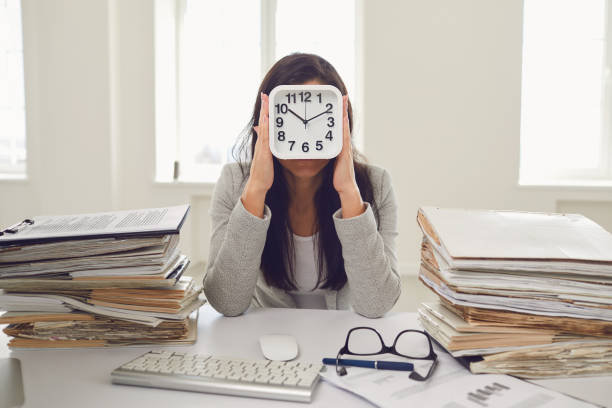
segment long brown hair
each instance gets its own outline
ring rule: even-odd
[[[244,132],[241,139],[234,147],[233,154],[236,161],[240,163],[243,177],[248,177],[257,137],[253,127],[258,125],[259,114],[261,106],[260,93],[268,95],[272,89],[281,84],[293,85],[315,80],[337,87],[343,95],[347,94],[346,86],[332,65],[324,59],[314,54],[296,53],[287,56],[276,62],[266,75],[261,84],[256,97],[252,117]],[[266,241],[261,260],[261,266],[267,284],[285,290],[295,290],[294,265],[294,252],[293,237],[288,218],[288,209],[290,200],[288,187],[280,161],[274,157],[274,178],[273,185],[267,193],[265,201],[273,214],[267,234]],[[341,205],[339,196],[333,186],[334,158],[322,170],[323,180],[314,197],[318,230],[316,245],[318,256],[318,274],[317,287],[338,290],[343,287],[347,280],[342,254],[342,248],[331,216]],[[378,219],[373,193],[373,188],[364,159],[352,145],[356,180],[363,200],[371,204]],[[349,100],[348,105],[349,126],[352,132],[353,126],[352,108]]]

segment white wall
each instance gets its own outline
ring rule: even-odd
[[[400,259],[406,272],[418,259],[420,235],[415,219],[418,207],[426,205],[458,207],[583,212],[612,230],[612,222],[602,215],[612,213],[612,188],[592,189],[534,188],[518,187],[522,28],[522,1],[461,0],[402,1],[385,0],[365,3],[365,151],[372,161],[388,168],[394,178],[400,204]],[[561,209],[557,202],[567,203]],[[597,201],[594,208],[590,200]]]
[[[30,176],[27,181],[1,181],[0,221],[5,225],[32,214],[104,209],[111,205],[112,187],[108,175],[111,170],[109,73],[108,67],[109,55],[107,37],[108,15],[106,2],[48,1],[23,1],[23,30],[26,85],[28,172]]]
[[[401,1],[364,1],[364,130],[365,152],[371,162],[386,167],[393,176],[400,206],[399,258],[405,272],[412,272],[417,261],[420,236],[414,220],[419,205],[559,211],[583,211],[611,228],[612,193],[609,189],[518,188],[522,2],[515,0],[463,0]],[[28,181],[0,181],[0,225],[8,225],[27,216],[169,205],[190,202],[193,210],[182,234],[182,249],[196,261],[207,258],[209,189],[204,186],[154,184],[155,121],[153,0],[23,0],[29,177]]]

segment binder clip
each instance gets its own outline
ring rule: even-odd
[[[25,228],[26,226],[35,224],[34,223],[34,221],[30,219],[25,219],[21,222],[13,225],[6,229],[2,231],[0,231],[0,236],[4,235],[5,233],[9,233],[14,234]]]

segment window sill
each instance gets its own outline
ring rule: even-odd
[[[29,184],[30,180],[26,175],[3,174],[0,174],[0,183],[15,184],[19,185],[20,184],[24,185]]]
[[[541,189],[546,190],[553,189],[576,190],[593,190],[597,191],[606,190],[612,188],[612,180],[607,179],[595,180],[588,180],[585,179],[581,180],[559,180],[537,181],[519,181],[518,187],[522,189]]]

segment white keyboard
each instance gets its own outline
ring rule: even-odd
[[[319,379],[319,371],[323,368],[322,364],[298,361],[284,362],[261,360],[249,360],[165,351],[150,351],[114,370],[111,374],[112,383],[202,392],[271,399],[307,402],[311,401],[312,393]]]

